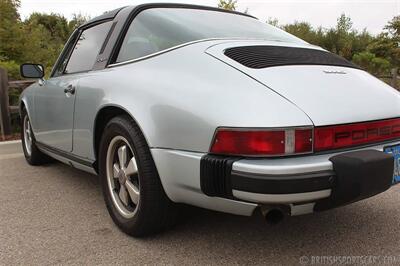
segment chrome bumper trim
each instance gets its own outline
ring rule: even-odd
[[[234,162],[232,166],[232,171],[240,172],[264,175],[274,175],[281,176],[279,175],[301,174],[324,171],[333,170],[333,163],[329,160],[332,156],[351,151],[373,149],[383,151],[384,146],[400,144],[398,140],[396,141],[374,145],[374,146],[358,148],[327,154],[321,154],[293,157],[275,159],[264,159],[260,160],[250,159],[244,159]]]
[[[272,204],[287,204],[305,202],[315,201],[320,199],[329,197],[331,194],[331,188],[330,189],[318,191],[301,193],[287,194],[263,194],[247,192],[243,191],[233,190],[233,196],[238,199],[247,201],[255,203]]]

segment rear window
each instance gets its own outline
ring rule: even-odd
[[[250,17],[230,13],[195,9],[171,8],[155,8],[143,11],[133,20],[127,32],[119,52],[116,62],[121,62],[138,58],[170,48],[182,44],[198,40],[213,38],[240,38],[270,40],[297,43],[304,43],[304,41],[277,28]]]

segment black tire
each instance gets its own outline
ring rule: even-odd
[[[50,157],[40,151],[37,147],[35,138],[31,127],[29,125],[31,132],[31,150],[30,154],[27,150],[26,145],[26,138],[24,130],[24,125],[25,117],[29,119],[29,117],[27,113],[25,108],[24,108],[21,113],[21,136],[23,151],[27,162],[31,165],[37,166],[38,165],[42,165],[53,161]]]
[[[105,128],[100,142],[99,155],[99,170],[104,199],[110,215],[117,226],[124,232],[135,237],[141,237],[157,233],[168,229],[175,224],[177,213],[177,205],[168,198],[163,188],[154,162],[149,148],[145,139],[140,129],[132,119],[128,115],[123,115],[114,118],[109,121]],[[131,148],[137,164],[138,171],[139,191],[140,191],[139,202],[136,206],[134,217],[128,218],[121,215],[113,201],[107,178],[107,152],[113,138],[121,136],[128,141]]]

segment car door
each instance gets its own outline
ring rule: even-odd
[[[50,79],[42,82],[36,91],[34,96],[35,114],[35,136],[37,141],[41,143],[66,152],[71,152],[73,147],[74,107],[75,101],[79,94],[77,89],[80,78],[88,72],[92,70],[102,46],[110,29],[112,21],[101,23],[77,31],[71,38],[57,63]]]

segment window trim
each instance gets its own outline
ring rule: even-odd
[[[134,59],[121,62],[116,62],[117,58],[126,35],[128,31],[130,26],[136,17],[142,12],[149,9],[159,8],[180,9],[194,9],[219,12],[240,15],[252,18],[257,20],[257,18],[249,14],[243,13],[237,11],[233,11],[212,7],[196,5],[184,4],[158,3],[152,4],[144,4],[136,6],[131,12],[125,22],[115,42],[114,46],[112,50],[106,67],[112,67],[143,60],[147,59],[184,46],[201,41],[203,41],[206,39],[181,44],[149,55]]]
[[[243,40],[243,38],[208,38],[204,39],[201,39],[193,41],[183,43],[154,53],[144,56],[128,60],[121,62],[110,64],[106,68],[111,68],[136,62],[145,60],[174,50],[187,46],[198,43],[210,41],[216,41],[233,40],[237,39],[238,40]],[[261,39],[245,39],[248,40],[257,40],[259,41]]]
[[[73,33],[71,35],[64,47],[55,64],[54,65],[50,75],[50,78],[62,76],[64,71],[64,69],[61,69],[63,70],[59,72],[57,71],[61,66],[62,62],[69,56],[73,47],[75,47],[76,40],[79,35],[79,29],[75,29]]]
[[[106,18],[108,19],[98,20],[91,23],[85,24],[74,31],[64,48],[60,56],[57,60],[55,66],[54,66],[50,77],[57,77],[76,74],[82,73],[86,73],[92,71],[96,63],[95,61],[91,69],[87,70],[68,73],[65,72],[67,66],[70,60],[73,51],[80,37],[84,31],[93,27],[109,22],[113,22],[113,19]],[[100,54],[102,48],[106,46],[109,40],[108,36],[111,35],[115,27],[111,24],[110,28],[106,35],[106,37],[99,51],[96,56],[96,60]],[[56,76],[56,69],[61,66],[62,62],[67,58],[67,62],[61,72]]]

